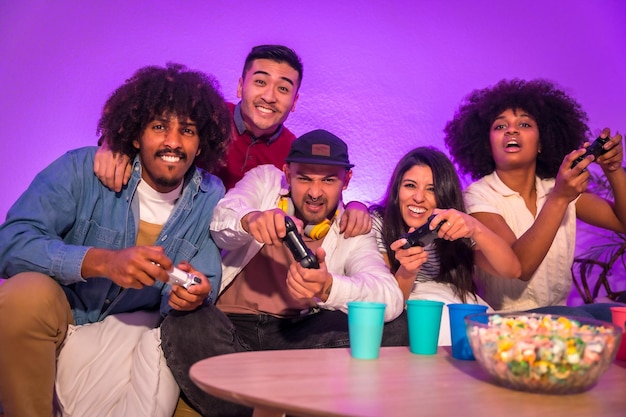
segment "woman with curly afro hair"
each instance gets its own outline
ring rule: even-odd
[[[607,140],[603,147],[604,154],[596,158],[590,154],[574,165],[575,160],[584,154],[590,137],[586,114],[575,100],[549,80],[501,80],[494,86],[473,91],[463,101],[452,120],[445,127],[445,143],[455,163],[463,174],[469,174],[474,181],[464,193],[467,211],[509,243],[521,262],[522,274],[519,280],[504,279],[481,271],[477,277],[478,292],[495,310],[516,311],[549,306],[564,306],[572,288],[571,267],[574,255],[577,218],[589,224],[618,232],[626,232],[626,174],[622,166],[623,153],[622,136],[616,132],[612,138],[609,128],[602,130],[601,137]],[[599,164],[613,189],[615,202],[608,201],[586,191],[590,175],[586,169],[593,161]],[[550,310],[551,312],[566,311],[565,307]]]

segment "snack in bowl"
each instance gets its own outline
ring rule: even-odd
[[[606,370],[613,361],[622,336],[620,328],[610,323],[591,319],[551,315],[516,313],[491,314],[472,314],[465,318],[468,338],[476,360],[502,385],[519,390],[550,394],[567,394],[581,392],[591,387]]]

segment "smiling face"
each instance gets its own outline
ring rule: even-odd
[[[237,95],[241,100],[241,108],[243,120],[247,130],[257,137],[272,135],[287,118],[290,112],[294,111],[298,97],[299,75],[297,71],[284,61],[280,63],[267,59],[256,59],[244,76],[239,81]]]
[[[419,227],[426,223],[428,218],[436,207],[435,190],[433,176],[431,168],[425,165],[416,165],[405,172],[399,185],[398,196],[400,210],[403,219],[408,227]]]
[[[352,172],[341,166],[309,164],[293,163],[284,165],[283,170],[290,188],[290,193],[296,212],[296,216],[307,223],[318,224],[327,218],[331,218],[334,214],[341,199],[343,190],[347,188]]]
[[[183,180],[185,174],[192,165],[196,156],[200,153],[197,127],[190,119],[180,122],[176,116],[171,116],[152,121],[146,127],[140,139],[133,141],[134,146],[139,150],[139,156],[142,166],[142,179],[158,192],[164,193],[174,190]]]
[[[492,153],[497,169],[533,165],[540,150],[539,130],[536,122],[534,118],[521,109],[507,109],[496,118],[492,124],[490,131],[490,141]]]

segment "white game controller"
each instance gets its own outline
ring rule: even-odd
[[[201,278],[194,274],[186,272],[174,267],[172,271],[167,271],[169,277],[168,284],[173,285],[179,285],[187,289],[193,285],[200,284],[202,282]]]

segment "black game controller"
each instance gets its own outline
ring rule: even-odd
[[[168,284],[173,285],[179,285],[185,288],[185,289],[189,289],[192,285],[196,285],[202,283],[201,278],[194,274],[186,272],[174,267],[172,271],[167,271],[169,277]]]
[[[285,216],[286,235],[283,240],[287,245],[294,257],[296,261],[300,263],[304,268],[315,269],[319,269],[319,264],[316,257],[313,253],[304,243],[293,220],[289,216]]]
[[[402,249],[407,249],[414,246],[420,246],[424,247],[433,242],[438,236],[437,234],[440,228],[445,222],[445,220],[441,221],[433,230],[430,230],[429,225],[436,215],[432,214],[427,220],[426,223],[418,228],[412,232],[408,233],[402,235],[401,238],[405,238],[407,241],[402,247]]]
[[[600,156],[609,151],[605,149],[604,150],[603,145],[607,143],[609,140],[608,138],[604,138],[598,137],[590,146],[586,148],[586,152],[575,160],[572,164],[571,169],[589,155],[593,155],[596,159]]]

